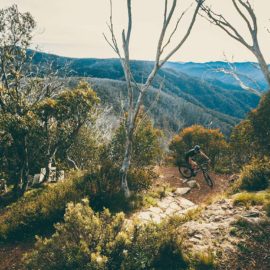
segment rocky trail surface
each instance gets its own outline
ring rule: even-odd
[[[158,201],[156,205],[138,212],[133,215],[133,217],[142,221],[143,223],[151,221],[159,223],[167,217],[183,215],[192,209],[198,209],[197,213],[194,218],[178,228],[177,234],[183,239],[183,247],[191,254],[212,254],[218,261],[217,270],[270,270],[270,221],[265,212],[262,206],[253,206],[235,205],[233,202],[233,197],[224,199],[222,193],[226,191],[230,184],[230,175],[224,175],[210,174],[215,181],[215,186],[211,189],[205,182],[202,175],[200,175],[188,182],[184,182],[179,175],[177,168],[171,167],[156,168],[159,175],[156,185],[161,186],[167,183],[172,188],[172,192],[168,192],[165,197]],[[192,182],[192,188],[188,186]]]

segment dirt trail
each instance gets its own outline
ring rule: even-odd
[[[229,185],[229,181],[228,180],[230,176],[228,175],[221,175],[213,173],[210,173],[210,175],[214,181],[214,187],[210,188],[206,183],[201,172],[195,177],[191,180],[196,180],[200,187],[201,188],[194,188],[187,194],[182,196],[196,204],[202,203],[208,200],[216,195],[226,191]],[[180,175],[177,167],[159,167],[155,169],[159,176],[156,182],[156,185],[160,185],[169,184],[173,188],[188,187],[187,183],[183,183],[183,179]]]

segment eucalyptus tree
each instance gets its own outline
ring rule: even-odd
[[[260,68],[263,74],[268,85],[268,89],[270,89],[270,73],[269,68],[264,55],[261,49],[258,37],[258,26],[257,17],[253,7],[250,0],[231,0],[233,6],[236,12],[241,20],[243,25],[240,26],[235,24],[223,15],[223,14],[213,10],[213,8],[207,5],[207,1],[204,2],[201,8],[201,12],[202,16],[218,27],[222,30],[229,36],[241,44],[251,52],[256,58],[258,62]],[[242,30],[243,26],[245,26],[247,30],[247,34],[242,34],[246,32]]]
[[[172,0],[171,5],[170,6],[168,0],[164,0],[164,5],[163,22],[157,44],[156,55],[153,67],[145,82],[139,84],[135,81],[130,64],[130,43],[133,25],[132,0],[127,0],[128,27],[122,31],[121,50],[115,33],[112,12],[112,0],[110,0],[110,21],[108,24],[110,35],[109,39],[105,34],[104,36],[107,42],[119,58],[124,72],[128,95],[128,117],[126,129],[126,134],[127,138],[125,146],[125,154],[122,162],[120,171],[121,179],[121,187],[126,197],[130,197],[130,193],[127,180],[127,175],[132,157],[132,149],[137,118],[145,95],[152,83],[157,73],[168,60],[181,48],[188,38],[196,20],[200,8],[204,0],[200,0],[192,1],[196,4],[189,23],[184,31],[183,36],[176,41],[172,49],[168,50],[168,45],[170,45],[178,30],[183,17],[186,14],[187,10],[177,15],[177,0]],[[178,17],[174,26],[173,24],[173,17]],[[135,95],[135,91],[137,91],[138,95]],[[170,26],[172,30],[170,31]]]

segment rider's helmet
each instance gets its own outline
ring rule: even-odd
[[[199,145],[195,145],[194,148],[195,152],[197,152],[197,154],[200,150],[200,146]]]

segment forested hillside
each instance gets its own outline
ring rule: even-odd
[[[245,84],[261,91],[267,90],[267,84],[263,75],[257,63],[249,62],[241,62],[231,63],[218,61],[216,62],[196,63],[192,62],[182,63],[177,62],[173,62],[167,63],[165,67],[174,69],[174,70],[188,74],[188,75],[196,77],[204,81],[205,80],[213,85],[224,87],[225,89],[236,90],[241,90],[241,87],[239,85],[239,81],[235,80],[232,75],[226,73],[221,71],[234,71]]]
[[[227,134],[233,125],[242,118],[253,108],[258,104],[259,97],[242,89],[238,86],[233,86],[231,81],[222,85],[214,86],[211,80],[203,80],[189,70],[185,73],[179,70],[179,64],[170,63],[159,72],[154,81],[152,91],[154,95],[150,95],[146,104],[147,108],[155,99],[162,106],[153,106],[152,115],[159,126],[164,127],[164,123],[169,119],[169,123],[166,127],[173,131],[178,131],[180,127],[196,123],[211,127],[219,127]],[[120,97],[119,94],[121,91],[123,100],[124,86],[122,82],[124,79],[123,71],[119,61],[115,59],[73,59],[47,54],[37,52],[34,57],[34,62],[38,65],[46,65],[47,62],[52,62],[54,67],[64,71],[68,70],[68,75],[72,77],[91,77],[99,92],[109,104],[115,104]],[[151,70],[153,63],[148,61],[131,61],[131,67],[134,73],[134,77],[137,83],[143,83]],[[190,113],[179,114],[180,111],[198,112],[196,114]],[[175,110],[166,110],[167,106],[172,106]],[[162,91],[156,90],[160,88],[160,84],[162,84]],[[111,79],[110,83],[104,79]],[[180,106],[185,103],[184,107]],[[247,63],[248,67],[251,64]]]

